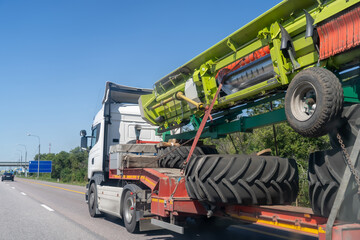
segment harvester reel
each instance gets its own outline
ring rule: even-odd
[[[340,116],[343,106],[343,92],[341,84],[338,78],[333,73],[328,70],[323,68],[314,67],[302,71],[296,75],[289,85],[285,98],[285,111],[288,122],[293,129],[300,134],[306,137],[318,137],[329,133],[335,126],[336,121]]]

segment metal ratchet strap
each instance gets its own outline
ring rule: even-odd
[[[217,91],[209,107],[205,112],[205,114],[200,125],[196,135],[194,139],[193,143],[186,161],[184,163],[184,170],[192,155],[199,139],[205,126],[207,121],[210,116],[212,110],[216,100],[223,85],[225,73],[224,71],[223,74],[220,74],[222,79],[221,82],[218,87]],[[183,170],[182,172],[184,172]]]

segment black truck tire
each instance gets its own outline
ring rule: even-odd
[[[343,153],[337,149],[334,149],[326,151],[320,151],[310,154],[308,175],[309,185],[309,195],[312,208],[315,214],[320,216],[327,217],[329,216],[345,170],[347,166],[343,158]],[[342,220],[355,221],[360,221],[360,200],[357,193],[357,187],[353,185],[347,193],[340,209],[338,218]]]
[[[122,209],[124,224],[128,232],[133,233],[137,232],[138,230],[138,223],[136,220],[136,206],[135,208],[136,201],[130,190],[127,190],[124,197],[122,204]]]
[[[173,147],[160,148],[157,154],[161,157],[159,160],[159,165],[160,167],[169,168],[176,168],[180,169],[183,168],[183,164],[186,160],[188,156],[191,149],[191,146],[182,146],[176,147],[177,146]],[[194,150],[192,156],[196,156],[208,154],[215,154],[217,153],[216,149],[210,146],[197,146]]]
[[[96,213],[98,212],[97,206],[98,208],[97,197],[97,192],[95,183],[93,183],[90,185],[89,192],[88,207],[90,216],[93,217],[99,217],[101,214]]]
[[[298,170],[295,160],[269,156],[230,155],[205,155],[192,158],[187,166],[185,170],[186,188],[190,198],[213,203],[226,203],[246,205],[261,205],[284,204],[289,204],[296,200],[298,189]]]
[[[342,111],[343,105],[343,92],[341,84],[338,78],[330,71],[326,69],[317,67],[313,67],[304,70],[297,74],[291,82],[288,87],[285,98],[285,111],[287,119],[291,127],[299,134],[306,137],[318,137],[326,134],[335,127],[336,121],[339,117]]]

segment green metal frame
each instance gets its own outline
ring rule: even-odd
[[[208,121],[202,133],[201,138],[207,138],[209,137],[215,139],[224,137],[228,134],[236,132],[248,132],[255,128],[259,127],[278,123],[286,120],[284,109],[279,109],[265,113],[254,116],[240,116],[244,110],[251,108],[255,108],[263,104],[279,100],[284,98],[284,93],[279,93],[254,102],[235,107],[232,109],[228,109],[224,111],[213,114],[213,121]],[[180,139],[184,140],[191,139],[196,135],[197,129],[195,128],[194,130],[178,134],[170,135],[163,135],[164,142],[170,139]]]
[[[276,110],[263,114],[250,117],[241,117],[237,120],[230,122],[224,122],[220,124],[216,125],[209,124],[205,128],[200,138],[209,138],[216,139],[224,137],[228,134],[236,132],[250,132],[252,129],[264,126],[278,123],[286,120],[285,112],[283,108],[282,109]],[[183,133],[172,135],[168,135],[164,137],[164,140],[167,141],[170,139],[180,139],[185,140],[192,139],[196,135],[196,131],[191,131]]]
[[[337,76],[341,79],[343,87],[344,95],[344,100],[345,104],[355,104],[360,103],[360,68],[356,68],[353,70]]]

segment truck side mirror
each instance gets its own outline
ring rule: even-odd
[[[87,138],[86,136],[82,136],[81,139],[81,141],[80,145],[81,149],[86,150],[87,150],[87,141],[88,143]]]
[[[81,141],[80,146],[82,150],[88,150],[87,147],[87,141],[88,143],[87,139],[87,135],[86,137],[87,133],[86,130],[82,130],[80,131]]]
[[[84,137],[84,136],[88,135],[87,134],[86,130],[81,130],[80,132],[80,136]]]

